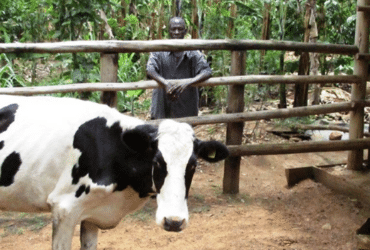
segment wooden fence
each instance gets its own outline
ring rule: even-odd
[[[365,100],[365,93],[367,74],[361,63],[367,64],[368,53],[360,46],[358,39],[355,45],[310,44],[284,41],[217,40],[158,40],[154,41],[88,41],[45,43],[28,43],[0,44],[0,53],[62,53],[101,52],[101,83],[90,83],[72,84],[64,86],[54,86],[11,88],[0,88],[0,94],[21,95],[47,94],[65,92],[96,91],[103,91],[102,101],[114,107],[114,91],[157,88],[160,86],[154,81],[144,81],[132,83],[117,83],[117,53],[163,51],[206,50],[232,50],[231,77],[217,77],[211,78],[197,86],[206,86],[229,85],[229,90],[227,114],[181,118],[176,120],[196,125],[216,123],[228,123],[226,141],[232,155],[225,162],[225,167],[223,187],[225,193],[239,193],[240,158],[244,155],[282,154],[325,151],[350,150],[348,165],[351,169],[360,169],[363,159],[363,149],[369,148],[370,139],[363,139],[363,129],[364,107],[370,106],[370,102]],[[240,145],[242,136],[244,122],[265,119],[294,117],[345,111],[351,111],[350,139],[346,141],[328,142],[308,142],[284,144]],[[355,55],[355,73],[351,76],[271,76],[253,75],[245,76],[245,50],[277,50]],[[272,84],[279,84],[284,83],[293,84],[344,83],[353,84],[352,98],[351,102],[345,103],[263,111],[244,113],[244,84]]]

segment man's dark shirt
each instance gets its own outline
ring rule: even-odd
[[[164,78],[167,79],[181,79],[192,78],[204,71],[212,72],[208,64],[200,51],[185,51],[179,59],[176,59],[174,52],[155,52],[151,53],[147,65],[147,71],[154,70]],[[189,87],[183,91],[177,100],[171,101],[168,97],[164,88],[153,89],[151,115],[152,119],[172,118],[176,118],[188,116],[197,116],[198,114],[199,97],[198,88],[194,87]]]

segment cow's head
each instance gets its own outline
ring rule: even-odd
[[[156,222],[167,231],[180,231],[184,229],[188,223],[189,213],[188,215],[187,199],[192,179],[196,169],[197,159],[199,157],[209,162],[216,162],[225,159],[228,155],[228,150],[223,144],[215,141],[202,141],[194,137],[194,132],[190,125],[183,123],[178,123],[171,120],[165,120],[158,126],[158,131],[152,140],[156,140],[158,149],[155,155],[153,162],[152,175],[153,189],[157,194],[157,203]]]

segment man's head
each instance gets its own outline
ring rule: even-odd
[[[169,25],[169,29],[170,37],[173,39],[183,39],[187,32],[185,22],[183,18],[179,17],[174,17],[170,19]]]

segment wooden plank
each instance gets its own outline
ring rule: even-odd
[[[357,139],[338,141],[330,141],[308,142],[287,143],[273,144],[257,144],[253,145],[231,146],[233,145],[228,146],[229,151],[231,156],[261,155],[291,154],[299,153],[318,152],[344,151],[357,149],[358,150],[367,148],[370,142],[369,138],[365,139]]]
[[[240,164],[241,160],[241,156],[234,156],[226,158],[224,166],[223,193],[234,194],[239,193]],[[244,112],[244,85],[234,85],[229,87],[227,113]],[[240,145],[242,142],[243,134],[244,122],[235,122],[228,123],[227,127],[226,138],[226,145]],[[231,75],[241,75],[245,74],[246,66],[246,51],[232,51],[231,62]]]
[[[143,81],[123,84],[115,82],[109,83],[103,81],[100,83],[83,83],[63,85],[53,86],[16,87],[8,88],[0,88],[0,94],[23,95],[49,94],[54,93],[82,92],[83,91],[119,91],[137,89],[151,89],[161,87],[153,80],[146,81]],[[211,86],[232,85],[257,84],[261,83],[268,84],[284,83],[291,84],[322,83],[347,83],[354,84],[361,82],[361,78],[354,76],[274,76],[252,75],[246,76],[213,77],[204,82],[197,84],[196,86]],[[189,80],[184,79],[180,80],[172,80],[179,84],[183,82],[187,82]]]
[[[311,167],[301,167],[297,168],[286,168],[285,170],[285,174],[287,179],[287,183],[288,187],[292,187],[302,181],[309,178],[310,179],[314,179],[313,168]]]
[[[143,52],[166,51],[204,50],[272,50],[295,51],[353,55],[357,54],[359,51],[358,47],[354,45],[342,45],[318,43],[314,44],[308,44],[300,42],[264,40],[232,40],[228,39],[212,40],[188,39],[178,40],[167,39],[169,40],[141,41],[137,40],[133,41],[119,41],[115,40],[97,41],[74,41],[64,42],[42,43],[0,43],[0,53],[69,53],[88,52],[111,53]]]
[[[270,110],[264,111],[248,112],[234,113],[230,114],[208,115],[193,117],[179,118],[173,120],[180,122],[185,122],[193,125],[210,124],[221,123],[240,122],[261,120],[279,118],[300,117],[318,114],[322,114],[340,112],[344,112],[349,111],[353,109],[353,103],[348,102],[344,103],[332,104],[319,105],[304,107],[281,109]],[[150,123],[159,124],[162,120],[154,120]]]
[[[109,54],[103,53],[102,52],[100,61],[101,63],[101,81],[104,82],[117,82],[118,76],[118,54]],[[102,93],[101,102],[105,104],[106,104],[111,107],[116,107],[117,103],[117,93],[113,91],[105,91]]]
[[[358,199],[360,201],[365,205],[368,206],[370,205],[370,178],[369,173],[363,173],[358,171],[346,170],[341,171],[341,175],[331,174],[334,173],[327,169],[323,169],[316,167],[312,167],[315,181],[322,183],[325,186],[333,190],[334,191],[347,196]]]
[[[359,48],[359,53],[368,53],[369,49],[369,38],[370,16],[370,12],[357,12],[356,25],[356,30],[355,43]],[[355,59],[354,68],[354,75],[360,76],[362,80],[361,84],[355,85],[352,87],[351,96],[351,101],[361,101],[365,100],[366,92],[366,83],[368,75],[368,61],[364,60]],[[349,139],[363,138],[364,122],[364,107],[356,107],[356,109],[350,112]],[[348,153],[348,168],[354,170],[362,168],[363,154],[363,150],[359,149],[360,150],[353,150]],[[370,6],[370,0],[357,0],[357,6]]]

